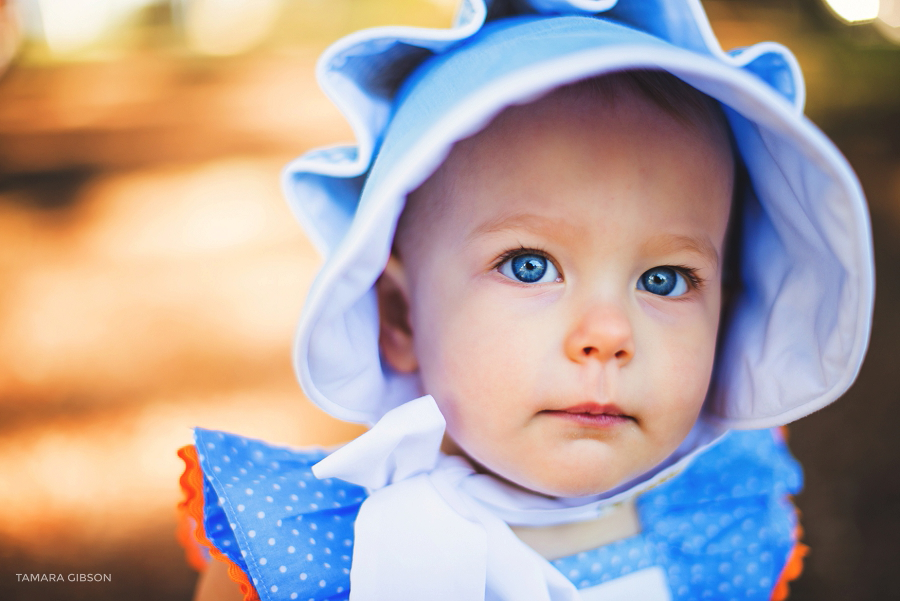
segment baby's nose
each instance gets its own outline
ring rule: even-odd
[[[629,318],[622,309],[611,305],[599,305],[586,310],[574,325],[566,340],[566,354],[574,361],[580,362],[594,360],[604,362],[613,360],[621,364],[627,363],[634,354],[633,332]]]

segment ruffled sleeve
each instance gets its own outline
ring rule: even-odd
[[[178,453],[187,463],[181,482],[186,498],[179,506],[182,516],[179,537],[186,549],[189,564],[202,569],[209,557],[229,563],[229,574],[241,587],[246,600],[307,599],[338,601],[348,598],[350,565],[353,545],[353,523],[366,494],[363,488],[335,479],[316,479],[310,468],[327,454],[321,450],[292,450],[221,432],[196,429],[194,446],[184,448]]]
[[[725,595],[780,600],[787,597],[789,581],[799,576],[806,547],[799,540],[801,532],[798,514],[790,498],[802,488],[802,468],[790,454],[779,429],[731,432],[676,478],[642,496],[637,503],[647,538],[666,556],[660,563],[679,566],[668,573],[673,590],[689,591],[686,598],[699,598],[709,593],[716,597]]]

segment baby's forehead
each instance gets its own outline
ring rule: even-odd
[[[504,204],[520,207],[522,196],[533,193],[543,200],[531,204],[530,213],[546,217],[562,209],[568,192],[583,187],[616,185],[625,179],[608,178],[601,182],[603,172],[613,170],[627,171],[638,166],[653,178],[654,165],[648,163],[648,157],[659,157],[661,163],[671,162],[673,145],[677,154],[716,164],[718,180],[730,182],[733,175],[733,161],[728,129],[718,104],[669,74],[642,72],[616,74],[561,87],[534,101],[505,108],[481,131],[456,143],[440,168],[409,196],[397,235],[403,237],[410,228],[420,231],[412,237],[422,237],[452,216],[471,222],[487,212],[482,207],[488,199],[504,198],[499,204],[491,200],[489,204],[502,213]],[[571,163],[584,164],[584,168],[573,171],[581,178],[580,182],[566,177]],[[680,186],[676,177],[672,185]]]
[[[505,108],[477,133],[456,143],[433,177],[446,184],[501,161],[534,138],[542,139],[544,145],[536,145],[537,152],[545,152],[551,162],[555,144],[565,143],[565,137],[580,138],[585,130],[601,138],[616,134],[647,136],[646,122],[651,121],[655,124],[651,135],[660,137],[687,131],[690,135],[681,137],[685,143],[694,146],[707,144],[722,149],[732,157],[729,126],[719,103],[670,74],[662,71],[625,71],[579,81],[553,90],[539,99]],[[504,177],[504,171],[495,172],[496,177]]]

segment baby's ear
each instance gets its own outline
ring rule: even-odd
[[[379,344],[382,355],[388,364],[396,371],[402,373],[410,373],[418,370],[418,363],[414,352],[413,335],[409,319],[409,297],[405,269],[399,258],[392,254],[382,274],[375,285],[378,300],[380,328],[379,335]]]

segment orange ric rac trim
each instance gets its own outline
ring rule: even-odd
[[[783,601],[787,599],[789,592],[789,582],[799,577],[802,572],[804,565],[804,557],[809,553],[809,547],[801,542],[800,539],[803,535],[803,530],[798,521],[795,532],[795,537],[797,541],[789,556],[771,596],[771,601]]]
[[[177,533],[178,540],[185,549],[188,563],[198,571],[205,571],[207,563],[202,551],[205,547],[213,558],[228,565],[228,577],[238,585],[244,596],[244,601],[260,601],[258,594],[243,570],[215,547],[207,537],[203,525],[203,477],[195,446],[188,445],[178,450],[178,455],[185,463],[185,470],[180,479],[180,484],[185,497],[177,506],[180,518]]]

